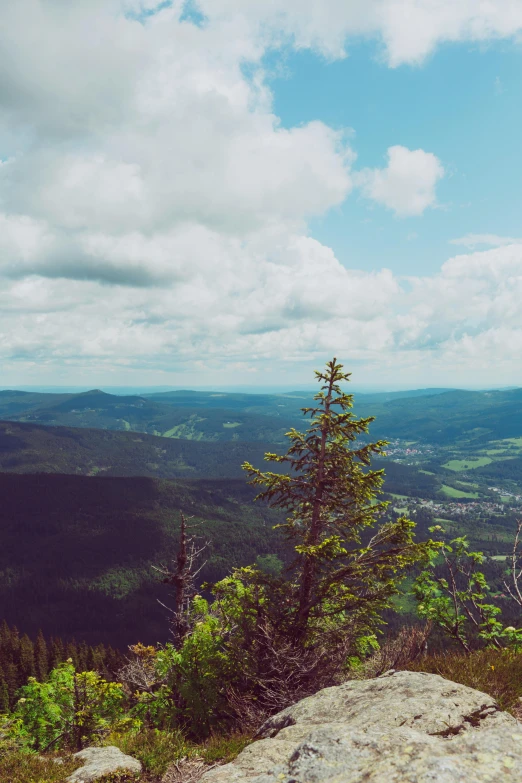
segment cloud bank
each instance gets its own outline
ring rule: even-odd
[[[509,245],[450,259],[437,277],[399,280],[386,268],[371,274],[342,266],[331,250],[308,235],[307,220],[339,205],[356,189],[379,207],[390,209],[399,217],[415,217],[436,204],[436,186],[443,174],[443,164],[433,152],[391,145],[385,168],[359,170],[348,135],[319,121],[285,129],[274,113],[262,61],[269,47],[308,47],[332,58],[343,57],[353,38],[376,39],[387,65],[418,64],[442,42],[519,36],[522,26],[521,3],[502,0],[481,4],[466,0],[377,0],[361,2],[295,0],[203,0],[189,7],[179,0],[167,6],[146,0],[7,0],[0,29],[0,308],[0,357],[7,377],[40,378],[47,373],[66,377],[137,373],[144,381],[191,368],[239,373],[315,363],[333,352],[374,372],[414,374],[420,368],[477,367],[493,357],[501,373],[522,343],[522,320],[514,303],[522,285],[522,246]]]

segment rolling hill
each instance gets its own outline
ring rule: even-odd
[[[281,442],[288,427],[277,415],[264,415],[219,407],[215,408],[206,407],[204,411],[197,407],[184,405],[177,407],[137,396],[120,396],[108,394],[99,390],[93,390],[85,393],[64,395],[5,391],[0,393],[0,419],[41,424],[51,426],[86,427],[109,430],[142,432],[165,437],[212,441],[250,441]]]
[[[461,442],[481,443],[500,438],[516,437],[522,435],[522,389],[496,391],[451,391],[439,394],[396,399],[380,403],[356,400],[358,412],[377,417],[372,429],[373,436],[421,440],[441,445],[454,444]]]
[[[262,441],[266,443],[281,443],[289,427],[304,425],[300,408],[311,404],[312,398],[308,391],[282,395],[256,395],[237,393],[182,391],[136,396],[119,396],[93,390],[79,394],[52,394],[12,391],[0,391],[0,419],[66,427],[87,427],[110,430],[140,432],[172,438],[207,441]],[[493,391],[425,390],[404,392],[355,395],[355,412],[359,415],[377,417],[371,429],[372,437],[417,440],[441,445],[470,443],[477,444],[500,438],[522,436],[522,389]]]

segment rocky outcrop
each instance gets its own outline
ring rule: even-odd
[[[89,747],[75,754],[74,757],[84,762],[84,766],[80,767],[67,778],[66,783],[89,783],[102,779],[106,776],[118,773],[125,773],[138,779],[142,769],[141,763],[132,757],[125,754],[113,745],[105,747]]]
[[[397,672],[368,681],[353,681],[318,692],[269,719],[261,728],[258,740],[246,748],[234,762],[206,773],[201,783],[391,783],[519,783],[522,779],[522,728],[513,717],[500,711],[492,698],[476,690],[448,681],[437,675],[408,672]]]

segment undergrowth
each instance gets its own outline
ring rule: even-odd
[[[521,718],[522,678],[522,654],[507,650],[485,649],[467,655],[457,652],[448,652],[421,658],[406,667],[412,671],[420,671],[438,674],[447,679],[489,694],[497,701],[501,709],[512,713],[516,717]]]
[[[0,758],[0,782],[5,783],[61,783],[76,769],[82,765],[73,759],[66,759],[63,764],[58,764],[50,758],[44,760],[34,755],[21,752],[12,752]]]
[[[123,752],[138,759],[142,764],[146,779],[152,781],[161,778],[171,764],[182,759],[200,759],[210,765],[232,761],[251,740],[250,736],[239,733],[233,733],[226,736],[212,736],[203,744],[192,743],[186,739],[181,731],[164,731],[156,729],[150,729],[137,732],[113,733],[107,737],[105,744],[117,746]]]

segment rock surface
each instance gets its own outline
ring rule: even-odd
[[[108,746],[106,747],[89,747],[75,754],[74,757],[84,762],[84,765],[71,774],[67,779],[67,783],[89,783],[100,779],[107,775],[119,772],[125,772],[139,776],[142,770],[142,766],[140,762],[132,757],[122,753],[116,746]]]
[[[353,681],[321,691],[276,715],[264,724],[259,733],[260,739],[245,749],[234,762],[206,773],[201,783],[384,783],[519,783],[522,779],[522,728],[512,716],[501,712],[492,698],[473,689],[448,681],[437,675],[408,672],[397,673],[366,681]]]

